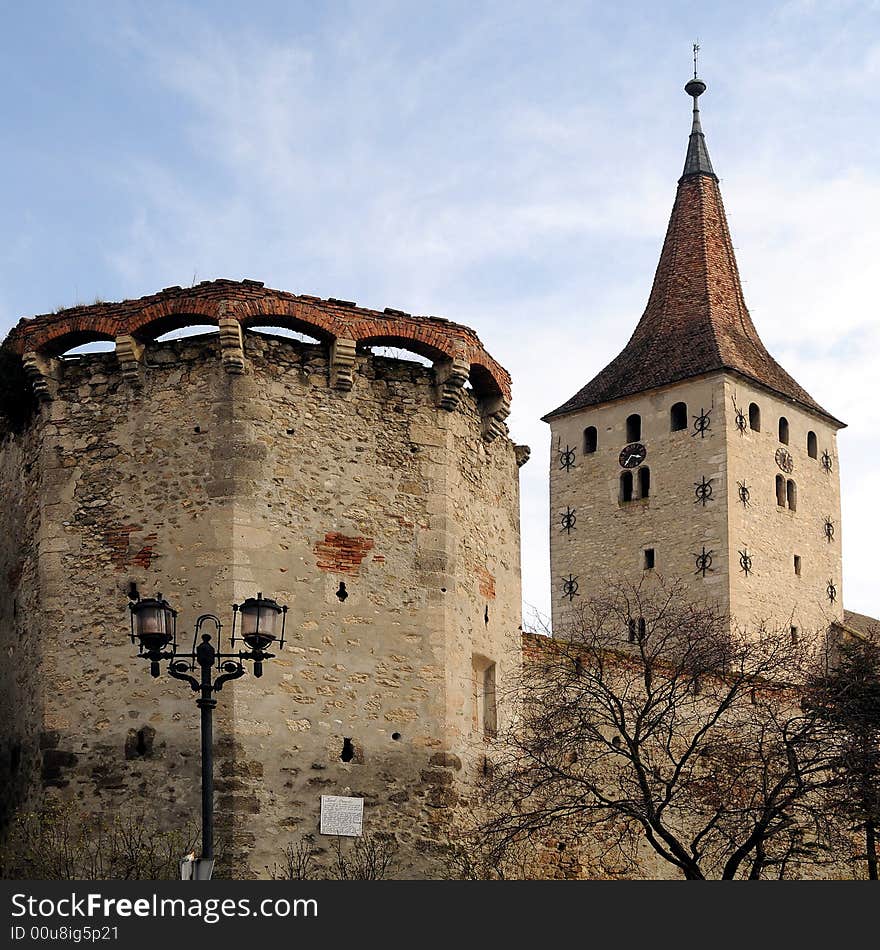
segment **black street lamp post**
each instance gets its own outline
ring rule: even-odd
[[[158,594],[156,598],[136,599],[129,606],[131,617],[130,641],[139,645],[138,655],[150,661],[150,676],[160,677],[160,661],[169,660],[168,674],[187,683],[201,695],[197,701],[201,718],[202,818],[202,851],[199,877],[209,878],[213,864],[213,711],[217,703],[214,695],[226,682],[242,677],[246,671],[243,660],[253,661],[253,672],[256,677],[262,676],[264,662],[276,655],[267,651],[276,641],[279,649],[283,647],[287,607],[260,594],[233,606],[233,621],[230,647],[233,652],[225,653],[214,649],[210,633],[200,633],[205,622],[214,623],[219,646],[222,624],[215,615],[205,614],[197,617],[191,652],[180,652],[176,637],[176,611]],[[239,638],[249,649],[235,651],[237,624]],[[200,669],[199,677],[194,676],[197,664]],[[281,620],[280,639],[278,628],[279,616]]]

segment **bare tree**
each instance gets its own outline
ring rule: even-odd
[[[625,587],[586,604],[563,639],[534,638],[516,698],[522,715],[503,738],[484,796],[490,815],[480,828],[483,847],[494,848],[496,865],[513,844],[549,836],[577,847],[585,842],[635,875],[646,850],[687,879],[790,876],[804,863],[830,860],[830,827],[820,794],[828,783],[830,753],[826,731],[814,713],[799,706],[799,687],[816,655],[806,642],[762,630],[752,636],[731,632],[728,620],[714,608],[689,602],[678,587],[661,585],[651,594]]]
[[[327,875],[328,879],[343,880],[383,880],[391,876],[396,866],[397,854],[397,844],[393,838],[372,834],[366,834],[355,838],[345,844],[340,836],[336,837],[334,843],[334,863]]]
[[[317,880],[320,876],[319,869],[315,859],[315,849],[313,843],[307,838],[302,838],[294,844],[289,844],[282,850],[282,864],[274,863],[271,869],[265,866],[271,880]]]
[[[108,815],[80,812],[69,803],[49,803],[38,811],[20,813],[13,821],[0,852],[0,875],[5,878],[52,880],[158,880],[178,878],[180,857],[193,849],[199,833],[196,827],[161,827],[149,815],[129,810]]]
[[[842,643],[838,649],[837,662],[828,670],[809,679],[804,705],[818,713],[834,732],[835,750],[833,760],[834,780],[829,790],[829,809],[849,819],[864,836],[864,856],[869,880],[878,880],[878,849],[877,838],[880,827],[880,649],[878,629],[873,636]]]
[[[276,862],[271,869],[266,867],[271,880],[382,880],[389,878],[396,868],[398,848],[396,840],[392,837],[372,834],[365,834],[351,839],[336,836],[333,840],[330,856],[332,863],[328,866],[320,865],[318,857],[326,852],[323,848],[316,846],[311,835],[306,835],[294,844],[288,845],[283,851],[283,861],[281,865]]]

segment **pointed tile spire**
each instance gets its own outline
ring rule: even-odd
[[[694,117],[685,164],[646,309],[626,347],[610,364],[569,400],[543,418],[546,419],[721,370],[733,371],[817,413],[836,425],[843,425],[826,411],[770,356],[757,332],[745,304],[739,274],[716,174],[712,168],[700,123],[697,100],[707,87],[697,76],[684,87],[694,101]]]

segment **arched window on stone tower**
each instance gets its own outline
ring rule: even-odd
[[[584,454],[594,454],[597,450],[598,440],[597,429],[595,426],[591,426],[584,429]]]
[[[776,486],[776,502],[779,507],[785,507],[786,503],[786,495],[785,480],[782,475],[776,475],[775,488]]]
[[[626,440],[628,443],[641,441],[641,416],[638,414],[631,414],[626,421]]]
[[[687,405],[683,402],[678,402],[673,404],[670,410],[670,427],[671,431],[676,431],[688,429]]]
[[[815,431],[809,431],[807,437],[807,450],[809,458],[818,459],[818,454],[817,437]]]
[[[749,428],[756,432],[761,430],[761,416],[760,409],[757,404],[751,403],[749,407]]]
[[[788,420],[784,417],[780,417],[779,421],[778,432],[779,442],[783,444],[789,444],[789,425]]]
[[[638,468],[639,498],[648,498],[650,494],[650,486],[651,482],[650,477],[650,469],[645,466]]]
[[[633,475],[631,471],[625,471],[621,473],[619,483],[619,500],[622,504],[633,500]]]
[[[797,507],[797,491],[795,482],[793,480],[789,479],[786,484],[786,497],[787,505],[790,510],[795,511]]]

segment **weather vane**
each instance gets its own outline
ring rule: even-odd
[[[694,76],[695,80],[698,76],[697,65],[698,57],[698,53],[700,49],[700,45],[696,41],[693,45]]]

